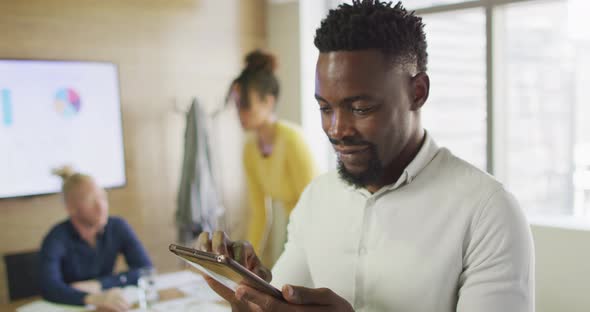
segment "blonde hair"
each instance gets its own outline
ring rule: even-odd
[[[52,170],[53,174],[60,177],[62,180],[62,193],[66,196],[77,186],[86,181],[92,180],[91,176],[77,172],[73,168],[69,166],[63,166],[63,167]]]

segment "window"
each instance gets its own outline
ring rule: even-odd
[[[418,9],[431,7],[443,5],[455,4],[463,2],[470,2],[472,1],[458,0],[411,0],[407,1],[403,1],[405,7],[409,9]]]
[[[506,106],[501,110],[505,112],[503,120],[506,133],[504,145],[506,166],[505,182],[529,214],[554,215],[585,215],[590,205],[588,176],[590,169],[590,128],[583,118],[590,116],[590,111],[584,105],[581,90],[590,82],[588,74],[590,58],[586,52],[590,43],[577,28],[576,39],[570,34],[568,22],[572,8],[567,1],[537,1],[529,3],[514,4],[499,8],[497,13],[503,21],[499,26],[503,42],[498,58],[502,74],[500,92],[504,92],[504,103],[497,104]]]
[[[580,12],[587,12],[588,1],[575,0],[556,0],[502,1],[490,0],[481,2],[479,9],[491,12],[488,21],[481,11],[430,8],[423,14],[431,56],[429,73],[432,78],[432,96],[424,111],[425,126],[441,144],[449,147],[456,154],[482,168],[484,163],[491,162],[491,170],[516,196],[528,215],[557,216],[590,216],[590,125],[584,121],[590,114],[590,108],[583,104],[582,91],[590,82],[590,57],[585,53],[590,47],[590,27],[583,25],[586,19]],[[478,37],[483,37],[492,47],[491,61],[486,64],[485,55],[487,46]],[[492,142],[485,142],[487,122],[493,122]],[[494,118],[485,118],[486,104],[494,113]],[[493,92],[493,103],[486,103],[485,92]],[[486,22],[490,22],[493,32],[487,36],[484,28]],[[485,72],[491,69],[493,85],[485,79]],[[492,159],[485,160],[486,148],[492,151]],[[446,124],[454,125],[454,130],[444,128]]]
[[[483,9],[474,9],[448,13],[438,13],[424,16],[425,29],[427,37],[429,58],[428,72],[431,82],[430,96],[422,112],[423,125],[436,140],[443,143],[455,154],[484,170],[486,169],[486,60],[485,15]]]
[[[574,127],[573,126],[574,99],[570,97],[574,89],[572,82],[573,59],[567,36],[567,26],[563,21],[567,20],[567,3],[563,1],[542,3],[513,5],[500,9],[505,21],[502,31],[505,42],[499,56],[501,62],[505,92],[505,115],[503,119],[507,133],[506,152],[506,174],[505,181],[510,189],[517,195],[522,206],[532,213],[549,214],[572,214],[572,161]]]
[[[402,3],[406,9],[411,10],[421,9],[426,8],[444,5],[446,5],[477,1],[478,0],[405,0],[407,1],[402,1]],[[352,4],[353,0],[327,0],[329,7],[335,7],[341,3],[345,3]],[[393,1],[393,4],[397,3],[397,1]]]

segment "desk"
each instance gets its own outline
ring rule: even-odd
[[[209,294],[206,293],[201,296],[197,296],[190,292],[190,288],[200,288],[204,290],[205,285],[201,284],[199,280],[195,280],[192,271],[181,271],[177,272],[159,275],[156,279],[156,283],[160,299],[152,311],[166,311],[170,309],[169,305],[179,304],[174,306],[174,310],[181,312],[183,306],[199,305],[203,299],[203,303],[207,302],[209,306],[214,305],[215,310],[224,311],[231,311],[229,305],[222,301],[212,301]],[[40,296],[20,300],[4,305],[0,305],[0,312],[14,312],[18,308],[33,302],[41,300]],[[88,311],[80,307],[80,311]],[[158,309],[158,306],[162,306],[162,309]],[[202,299],[203,296],[209,298]],[[200,284],[194,284],[195,282]]]
[[[39,297],[31,297],[33,298],[29,298],[15,301],[8,304],[0,305],[0,312],[12,312],[16,311],[17,308],[22,306],[40,299]]]

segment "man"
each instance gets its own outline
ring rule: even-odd
[[[215,233],[211,241],[205,233],[199,239],[199,248],[232,256],[263,278],[282,288],[285,303],[243,285],[234,292],[209,279],[210,285],[239,311],[438,311],[521,312],[534,310],[534,275],[533,246],[528,225],[514,198],[492,177],[453,155],[449,150],[437,146],[433,138],[422,128],[420,114],[428,97],[430,82],[427,73],[427,46],[421,18],[406,11],[400,3],[396,5],[374,1],[356,1],[351,5],[345,4],[330,12],[316,33],[315,44],[320,51],[316,69],[316,96],[321,112],[323,128],[338,155],[338,173],[329,173],[313,181],[303,194],[290,219],[288,243],[272,274],[262,266],[247,243],[230,241],[223,233]]]
[[[123,311],[129,309],[129,305],[118,288],[137,283],[141,268],[147,268],[152,266],[147,254],[131,228],[122,218],[108,217],[108,203],[105,191],[89,176],[73,172],[67,167],[57,172],[63,179],[63,195],[69,218],[55,226],[47,235],[42,244],[40,255],[40,284],[43,297],[50,301],[73,305],[93,305],[101,310],[110,311]],[[128,272],[112,274],[118,253],[123,254],[129,268]]]

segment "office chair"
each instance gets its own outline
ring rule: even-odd
[[[12,301],[20,299],[40,295],[38,276],[38,263],[39,251],[33,251],[31,252],[25,252],[14,254],[4,255],[5,266],[9,293],[9,299]]]

